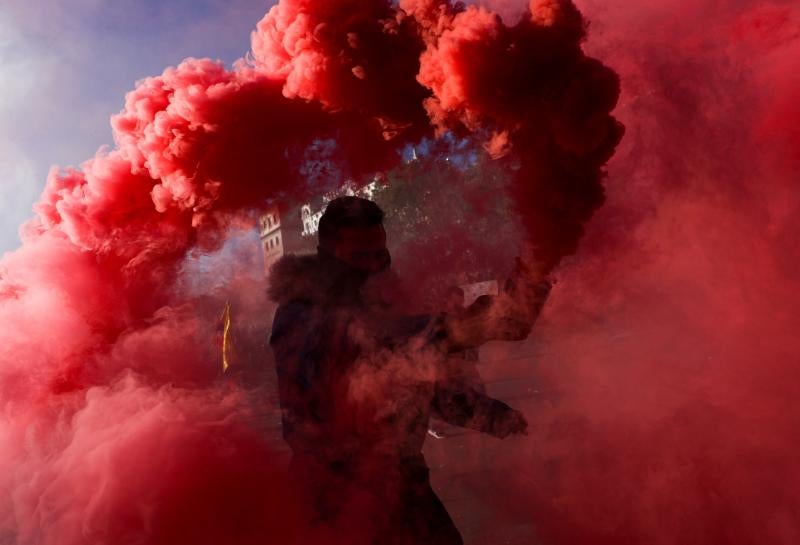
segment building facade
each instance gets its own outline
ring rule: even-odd
[[[260,218],[259,223],[260,238],[264,261],[265,271],[269,271],[272,265],[277,261],[285,254],[284,245],[284,239],[281,224],[281,215],[277,206],[273,206]]]

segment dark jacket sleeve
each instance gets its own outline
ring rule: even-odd
[[[415,337],[423,336],[429,343],[438,341],[445,336],[441,316],[431,315],[400,315],[398,316],[382,316],[373,321],[372,333],[380,346],[390,349],[394,349],[407,343]]]
[[[274,318],[270,342],[275,358],[282,415],[283,433],[285,439],[294,450],[304,450],[310,447],[320,426],[321,417],[318,397],[315,393],[315,384],[319,371],[320,360],[314,355],[314,338],[316,334],[313,307],[309,302],[293,301],[280,305]]]
[[[508,414],[515,410],[503,402],[488,396],[477,372],[464,374],[463,369],[458,369],[454,372],[445,373],[436,383],[431,409],[434,417],[452,425],[475,430],[492,435],[497,435],[496,424],[505,419]],[[468,368],[468,361],[460,364]]]
[[[327,461],[346,459],[357,446],[357,431],[348,425],[343,412],[347,410],[346,393],[336,386],[336,369],[353,358],[352,347],[347,334],[348,317],[331,315],[320,307],[304,301],[292,301],[279,306],[274,319],[270,342],[275,358],[284,438],[295,453],[308,453]]]

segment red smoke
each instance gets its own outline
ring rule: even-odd
[[[336,0],[284,1],[270,10],[253,35],[253,56],[230,71],[210,60],[190,60],[140,84],[112,122],[117,145],[74,170],[53,171],[19,250],[6,255],[0,265],[0,543],[305,543],[295,522],[302,519],[277,467],[272,446],[254,426],[252,393],[219,382],[219,352],[212,340],[220,305],[199,295],[186,266],[196,253],[218,250],[228,232],[269,196],[313,194],[298,172],[305,151],[317,138],[335,138],[338,158],[356,180],[394,167],[404,145],[448,131],[478,140],[514,174],[510,191],[545,271],[582,245],[560,269],[561,278],[535,334],[540,356],[534,366],[547,400],[526,407],[533,425],[529,442],[494,446],[493,468],[509,468],[509,478],[470,483],[476,495],[493,490],[497,513],[533,527],[543,543],[730,544],[797,543],[800,477],[793,458],[800,415],[793,396],[797,382],[798,210],[796,179],[800,158],[797,70],[800,12],[790,3],[703,1],[690,6],[659,0],[581,5],[594,22],[585,45],[586,23],[570,1],[533,1],[527,7],[501,1],[502,21],[488,8],[424,0]],[[605,196],[602,169],[621,137],[620,125],[611,117],[621,86],[614,72],[583,53],[582,46],[622,74],[619,116],[629,132],[611,164]],[[500,515],[485,530],[487,544],[499,533]]]
[[[235,386],[220,386],[215,311],[188,275],[187,258],[219,248],[227,232],[271,196],[303,197],[314,191],[298,175],[304,154],[316,139],[334,139],[347,175],[357,179],[392,168],[405,145],[445,129],[483,139],[494,155],[511,154],[521,166],[515,191],[526,198],[548,193],[548,201],[529,201],[538,218],[529,232],[538,246],[546,243],[547,269],[575,247],[581,224],[601,201],[600,169],[620,134],[609,114],[618,93],[613,73],[583,56],[581,18],[567,0],[541,21],[536,12],[511,28],[487,11],[440,2],[404,3],[402,9],[380,0],[284,1],[272,8],[253,33],[253,55],[230,71],[213,61],[191,59],[139,84],[126,98],[125,109],[111,119],[117,148],[101,151],[78,169],[52,170],[33,219],[23,229],[23,247],[3,258],[0,312],[4,320],[0,390],[3,401],[0,461],[0,541],[18,543],[287,543],[299,538],[296,505],[283,483],[267,440],[253,425],[251,394]],[[539,225],[554,233],[553,220],[565,224],[564,237],[551,241],[536,234]],[[586,203],[567,205],[579,187],[589,190]],[[547,217],[554,199],[561,200],[564,218]],[[482,78],[494,78],[501,92],[480,86]],[[552,186],[563,175],[566,193]],[[539,131],[526,126],[537,115]]]
[[[531,439],[521,451],[496,448],[494,466],[516,472],[512,479],[470,483],[472,493],[512,499],[495,512],[532,525],[536,536],[544,543],[641,544],[794,544],[800,539],[800,475],[796,465],[799,412],[795,394],[800,375],[796,362],[800,347],[797,307],[800,303],[797,178],[798,161],[797,114],[800,12],[791,2],[704,2],[685,4],[656,0],[635,4],[627,2],[588,2],[582,7],[592,21],[587,51],[607,61],[621,75],[622,93],[616,114],[626,126],[626,136],[609,165],[606,204],[589,224],[577,255],[559,270],[559,281],[534,334],[538,358],[516,370],[538,376],[541,401],[528,405],[526,413],[536,418]],[[491,543],[491,529],[479,534]]]

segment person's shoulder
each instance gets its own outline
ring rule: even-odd
[[[277,261],[270,269],[268,279],[268,295],[271,301],[283,306],[300,302],[311,303],[318,300],[324,295],[325,273],[319,262],[319,258],[315,255],[298,255],[288,254]]]

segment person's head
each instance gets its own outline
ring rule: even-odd
[[[386,234],[382,224],[384,215],[377,203],[358,197],[348,196],[335,199],[329,203],[319,222],[318,233],[320,251],[335,258],[353,268],[372,275],[385,269],[390,265],[390,255],[386,245]]]

